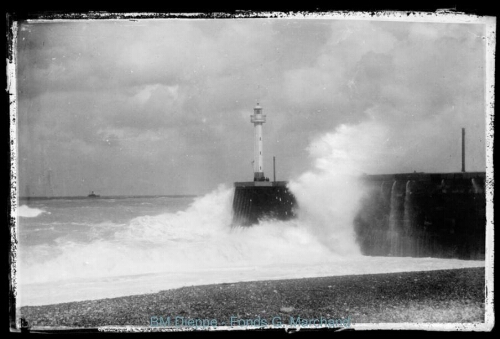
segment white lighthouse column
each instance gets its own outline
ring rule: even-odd
[[[251,122],[254,123],[254,181],[261,181],[265,180],[263,168],[263,151],[262,128],[262,124],[266,122],[266,116],[262,114],[262,109],[258,104],[254,109],[254,113],[251,117]]]
[[[256,151],[255,149],[256,155],[255,159],[257,159],[255,170],[254,172],[259,172],[263,173],[263,154],[262,156],[263,151],[262,132],[262,124],[257,124],[255,127]]]

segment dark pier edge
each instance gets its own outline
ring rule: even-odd
[[[485,256],[486,215],[485,172],[461,172],[459,173],[415,173],[368,175],[362,177],[367,189],[366,194],[362,199],[359,210],[353,221],[356,239],[364,255],[387,256],[433,257],[484,260]],[[264,219],[287,220],[296,217],[297,201],[287,187],[287,182],[257,182],[236,182],[233,203],[233,226],[250,226]]]
[[[256,181],[252,182],[236,182],[233,203],[233,226],[249,226],[253,224],[257,224],[259,220],[268,219],[286,220],[296,217],[295,210],[297,205],[296,200],[292,193],[287,189],[287,182],[283,181],[274,182],[262,181]]]
[[[461,173],[417,173],[378,175],[367,175],[362,178],[367,186],[367,193],[361,202],[361,206],[354,220],[356,239],[364,255],[389,256],[432,257],[485,260],[486,215],[485,172],[463,172]]]

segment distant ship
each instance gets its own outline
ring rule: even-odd
[[[96,194],[95,194],[93,190],[88,196],[90,198],[97,198],[101,196]]]

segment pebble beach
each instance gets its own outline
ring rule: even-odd
[[[186,321],[196,319],[216,322],[220,326],[267,325],[278,319],[284,324],[301,319],[349,320],[349,325],[367,323],[461,323],[484,322],[485,308],[485,268],[466,268],[447,270],[342,276],[230,283],[177,288],[150,294],[38,306],[27,306],[19,308],[17,318],[25,317],[31,329],[64,328],[92,328],[117,325],[158,326],[160,317],[165,321],[170,317],[171,325],[182,324]]]

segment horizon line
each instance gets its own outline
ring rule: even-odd
[[[19,199],[43,199],[72,198],[76,199],[85,198],[93,199],[100,198],[108,199],[113,198],[133,198],[138,197],[136,198],[151,197],[195,197],[200,195],[198,194],[159,194],[157,195],[100,195],[97,197],[89,197],[88,195],[74,196],[19,196]]]

